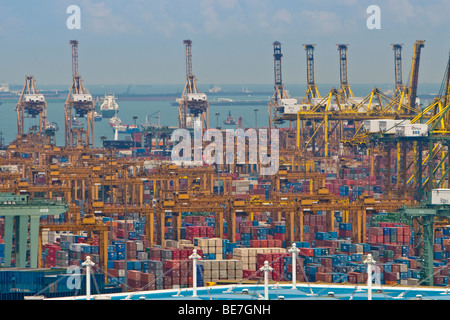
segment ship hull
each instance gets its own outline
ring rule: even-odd
[[[103,118],[112,118],[115,114],[116,112],[113,110],[102,110],[101,113]],[[118,111],[117,112],[118,114]]]
[[[131,140],[105,140],[103,144],[104,147],[107,148],[112,147],[116,149],[124,150],[131,149],[134,147],[139,148],[141,148],[141,142],[134,142]]]

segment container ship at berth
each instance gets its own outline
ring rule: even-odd
[[[268,104],[269,127],[277,129],[278,139],[271,138],[270,152],[253,163],[213,162],[205,154],[190,156],[194,141],[183,141],[186,148],[176,148],[171,138],[175,132],[192,133],[197,122],[204,130],[211,128],[209,102],[205,94],[198,91],[192,65],[188,65],[186,85],[178,102],[178,124],[172,127],[162,123],[158,111],[148,116],[144,124],[124,125],[117,115],[118,108],[105,107],[103,116],[110,123],[95,122],[91,112],[94,106],[91,95],[71,92],[61,114],[65,124],[46,123],[46,97],[34,90],[34,79],[30,75],[13,111],[17,116],[17,135],[0,149],[0,300],[47,299],[97,299],[290,300],[439,300],[448,299],[450,244],[450,190],[445,146],[449,138],[447,126],[450,67],[444,75],[446,92],[429,103],[417,98],[419,56],[425,41],[416,41],[413,47],[412,71],[408,85],[399,85],[388,95],[375,88],[361,97],[354,97],[348,81],[343,81],[341,88],[319,93],[312,74],[308,72],[308,90],[304,98],[290,97],[281,80],[281,44],[274,41],[275,92]],[[341,74],[347,74],[347,45],[338,45]],[[232,150],[244,150],[245,159],[250,159],[251,151],[245,148],[246,142],[235,138]],[[95,137],[94,125],[105,125],[113,139],[107,136]],[[308,67],[313,63],[315,45],[305,45]],[[192,40],[185,40],[187,62],[192,61]],[[73,269],[80,270],[78,285],[69,285]],[[224,123],[244,128],[243,117],[236,124],[230,113]],[[230,141],[214,137],[214,143],[227,150]],[[397,68],[402,45],[393,45]],[[57,145],[54,136],[64,134],[64,145]],[[78,52],[78,41],[72,39],[73,52]],[[104,101],[112,102],[115,98],[106,94]],[[28,118],[33,118],[32,126],[27,130]],[[228,133],[218,127],[214,133]],[[270,149],[260,143],[258,150]],[[77,54],[72,57],[78,66]],[[74,83],[82,78],[77,74]]]

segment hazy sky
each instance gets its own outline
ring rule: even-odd
[[[441,83],[450,47],[449,19],[450,1],[388,0],[359,1],[355,0],[193,0],[126,0],[69,0],[12,1],[0,0],[0,81],[23,84],[25,75],[33,74],[39,84],[71,84],[71,50],[69,39],[79,40],[79,70],[86,84],[176,84],[185,82],[185,59],[184,38],[193,40],[193,71],[200,84],[244,84],[273,83],[273,41],[282,42],[283,83],[306,83],[305,51],[302,44],[315,43],[316,83],[339,83],[338,43],[348,43],[349,83],[394,83],[394,71],[392,43],[403,43],[403,78],[407,82],[411,63],[413,43],[417,40],[426,40],[422,53],[419,80],[423,83]],[[65,24],[69,16],[65,11],[69,5],[78,5],[81,10],[81,30],[69,30]],[[366,10],[369,5],[378,5],[381,10],[381,30],[369,30],[365,24],[370,15]]]

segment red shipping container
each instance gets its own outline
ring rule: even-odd
[[[175,260],[180,260],[181,256],[181,254],[180,250],[176,249],[171,249],[172,253],[172,259]]]
[[[332,258],[321,258],[321,260],[320,260],[322,265],[326,267],[332,267],[333,263]]]
[[[370,229],[369,227],[369,232],[371,236],[378,236],[383,235],[383,229],[380,227],[371,227]]]
[[[180,261],[178,260],[170,260],[168,259],[164,261],[163,266],[164,270],[177,269],[179,270],[180,268]]]
[[[444,280],[445,276],[439,275],[434,275],[433,279],[434,285],[443,285],[445,283]]]
[[[125,234],[124,230],[122,229],[118,229],[116,234],[118,238],[124,238]]]
[[[128,279],[128,287],[130,287],[134,289],[140,289],[140,281],[132,280],[133,279]]]
[[[384,277],[385,281],[397,281],[399,277],[399,274],[394,272],[384,272]]]
[[[139,281],[141,280],[141,272],[136,270],[128,270],[128,279]]]
[[[133,250],[128,250],[127,253],[127,258],[132,260],[136,259],[137,255],[137,251]]]
[[[112,268],[108,269],[108,275],[111,277],[118,277],[118,269],[117,269]]]
[[[114,263],[114,269],[125,269],[125,261],[123,260],[115,260]]]
[[[332,275],[328,273],[324,273],[318,272],[315,275],[315,280],[327,283],[332,283]]]
[[[151,273],[141,273],[140,277],[141,281],[141,282],[148,283],[153,282],[155,279],[155,274]]]
[[[299,255],[302,256],[314,256],[314,250],[311,248],[298,248],[299,250]]]
[[[171,289],[172,287],[172,277],[168,276],[164,276],[163,279],[163,285],[164,289]]]
[[[137,245],[135,241],[128,241],[126,242],[127,248],[127,249],[132,251],[136,251],[137,247]]]

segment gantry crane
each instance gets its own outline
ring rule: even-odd
[[[268,106],[269,122],[269,130],[272,125],[272,120],[275,120],[274,125],[276,128],[278,120],[276,120],[278,115],[278,111],[281,106],[280,104],[282,99],[289,99],[289,95],[285,89],[282,79],[282,64],[281,59],[283,55],[281,52],[281,43],[278,41],[273,42],[274,72],[274,93],[270,101]]]
[[[401,115],[408,115],[421,113],[420,111],[416,106],[417,91],[420,59],[421,55],[421,50],[424,46],[426,40],[417,40],[414,44],[408,87],[405,88],[403,85],[396,86],[401,79],[401,45],[397,44],[393,45],[395,62],[396,93],[392,99],[392,105],[395,106]]]
[[[25,83],[23,88],[18,102],[16,107],[17,115],[17,135],[22,136],[25,132],[24,124],[25,118],[34,118],[39,117],[39,123],[38,125],[39,133],[43,136],[46,129],[47,117],[47,104],[44,95],[39,93],[40,92],[36,89],[34,76],[25,76]]]
[[[348,80],[348,63],[347,56],[348,44],[337,44],[338,52],[339,52],[340,72],[340,95],[345,99],[349,98],[354,97],[354,96],[351,90]]]
[[[392,46],[394,53],[394,65],[395,85],[395,89],[394,96],[401,94],[406,89],[404,84],[403,81],[402,60],[402,50],[403,44],[392,44]]]
[[[193,73],[192,64],[192,40],[184,40],[183,42],[186,48],[186,83],[181,97],[179,100],[179,105],[178,116],[179,128],[185,128],[193,127],[194,121],[200,120],[202,125],[202,130],[207,130],[209,127],[209,103],[205,94],[200,92],[197,86],[195,77]]]
[[[409,95],[408,96],[409,102],[408,106],[409,108],[407,113],[412,114],[416,108],[416,102],[418,82],[419,68],[421,50],[424,46],[425,40],[417,40],[414,46],[413,58],[411,67],[409,87],[408,90]]]
[[[314,52],[315,44],[304,44],[304,46],[306,53],[307,76],[307,84],[308,88],[306,94],[304,98],[304,102],[308,102],[311,103],[313,98],[319,98],[321,97],[316,85],[315,81],[314,62]]]
[[[96,219],[93,212],[86,212],[85,216],[81,219],[80,212],[80,208],[74,205],[71,205],[66,215],[64,224],[41,224],[39,228],[39,257],[41,256],[42,244],[41,246],[42,238],[42,231],[45,229],[52,231],[79,233],[83,231],[88,233],[88,241],[92,240],[93,233],[97,233],[99,237],[99,260],[100,264],[99,267],[103,270],[105,282],[107,281],[107,275],[108,247],[107,249],[108,241],[108,226],[101,221]],[[39,259],[38,266],[40,268],[43,260]]]
[[[77,147],[82,146],[87,147],[94,146],[95,137],[94,136],[94,119],[95,103],[92,96],[82,84],[82,80],[78,70],[78,46],[79,42],[76,40],[71,40],[70,43],[72,47],[72,84],[65,103],[65,147]],[[86,129],[76,126],[77,118],[86,118]]]
[[[436,225],[449,224],[450,220],[450,213],[448,205],[441,205],[433,204],[431,197],[432,189],[445,187],[445,182],[448,181],[449,165],[445,166],[445,161],[449,162],[450,138],[450,127],[448,122],[450,106],[450,55],[440,93],[429,106],[424,109],[418,116],[411,121],[413,124],[423,122],[428,126],[427,134],[419,137],[390,137],[374,135],[373,140],[383,141],[389,149],[389,143],[400,143],[402,150],[402,164],[400,168],[403,179],[403,192],[412,179],[414,179],[413,188],[420,205],[411,207],[402,207],[394,217],[397,222],[412,222],[416,235],[415,250],[419,257],[421,285],[432,285],[434,269],[433,257],[434,229]],[[410,179],[406,180],[406,171],[410,167],[406,165],[407,157],[413,161],[413,173]],[[416,54],[420,49],[423,43],[419,41],[415,44]],[[431,117],[427,120],[424,116],[431,112]],[[423,160],[424,149],[429,153]],[[388,180],[391,171],[388,167]],[[409,92],[410,97],[415,95]]]

